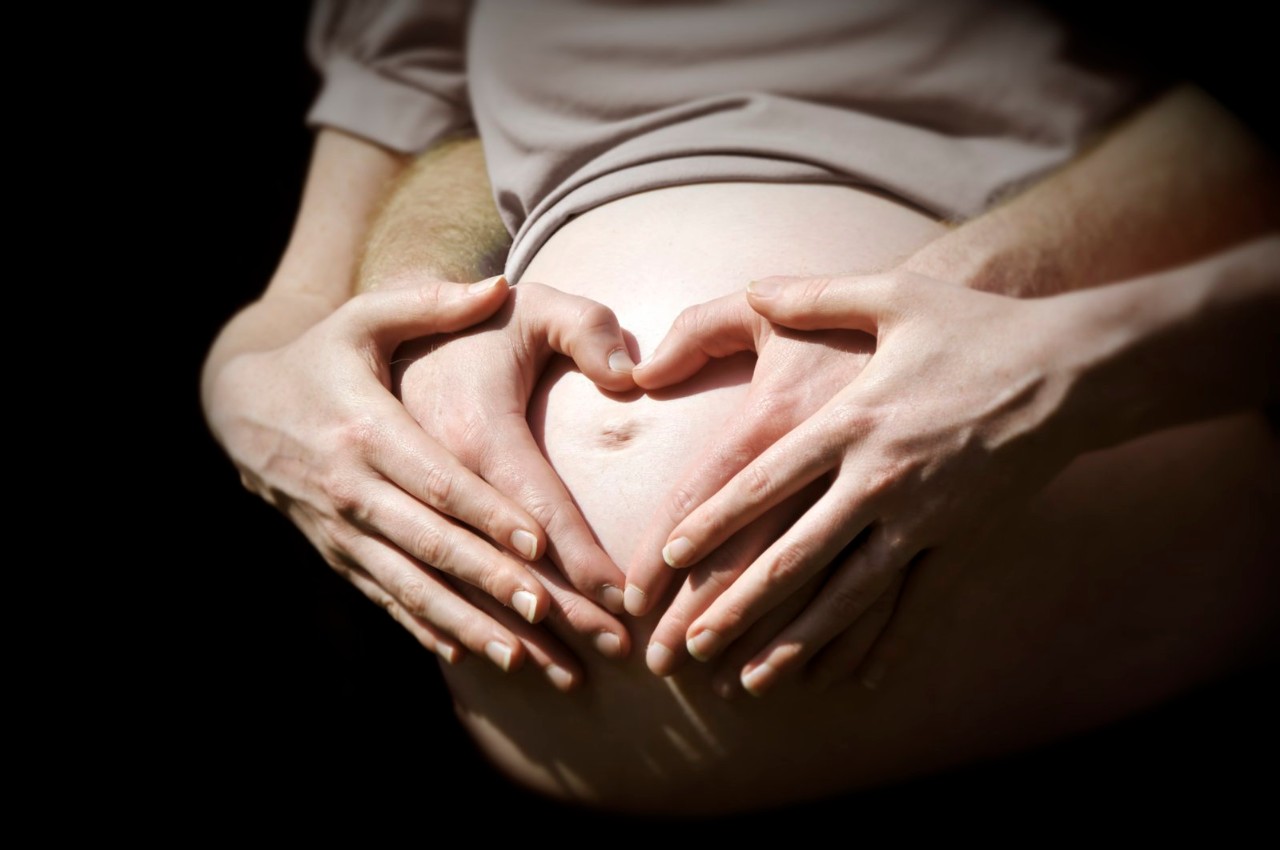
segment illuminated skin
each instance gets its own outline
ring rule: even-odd
[[[484,590],[466,589],[465,558],[446,579],[422,558],[401,560],[434,590],[403,594],[391,579],[361,581],[366,540],[385,534],[372,504],[315,512],[333,519],[327,543],[311,537],[328,560],[442,658],[462,718],[488,753],[510,774],[553,794],[651,810],[719,811],[828,794],[1022,746],[1124,715],[1232,667],[1258,648],[1272,619],[1275,493],[1259,483],[1275,479],[1275,441],[1260,416],[1244,414],[1147,437],[1075,460],[1035,498],[1009,508],[997,533],[966,554],[963,574],[944,556],[914,572],[895,614],[893,633],[910,635],[909,649],[878,692],[843,677],[822,691],[797,678],[779,682],[764,700],[739,699],[742,668],[811,600],[819,585],[813,580],[710,665],[682,664],[686,627],[702,608],[665,608],[680,587],[659,553],[678,521],[669,502],[679,486],[698,481],[700,501],[857,376],[867,361],[868,336],[838,329],[821,335],[826,345],[781,334],[756,366],[742,353],[663,393],[608,395],[556,358],[527,399],[528,423],[581,519],[552,529],[545,494],[482,478],[505,500],[509,528],[531,519],[539,553],[586,534],[631,583],[643,580],[645,617],[624,627],[601,596],[577,596],[552,571],[503,557],[502,573],[537,598],[538,629],[519,618],[512,586],[475,577]],[[1015,204],[954,231],[879,196],[841,187],[728,185],[682,187],[623,199],[583,215],[544,244],[524,278],[593,302],[636,336],[631,355],[650,355],[680,312],[721,296],[741,298],[746,281],[773,274],[838,275],[895,267],[991,289],[1027,284],[1019,268],[1044,268],[1043,256],[1089,258],[1088,270],[1050,263],[1063,280],[1090,286],[1151,261],[1148,244],[1126,239],[1117,253],[1088,250],[1088,235],[1071,231],[1071,205],[1083,199],[1099,220],[1140,221],[1154,244],[1175,244],[1158,229],[1163,211],[1195,212],[1203,202],[1238,235],[1255,226],[1247,213],[1234,217],[1201,190],[1230,191],[1232,179],[1162,181],[1149,140],[1136,134],[1143,171],[1093,159],[1176,190],[1173,200],[1139,187],[1127,193],[1152,220],[1136,216],[1131,202],[1109,209],[1074,184],[1021,210]],[[268,296],[228,325],[206,368],[205,404],[215,431],[251,482],[265,466],[234,424],[274,380],[307,388],[292,397],[303,412],[331,419],[294,418],[297,440],[368,419],[369,404],[386,404],[390,357],[339,358],[340,351],[370,352],[360,335],[390,332],[343,293],[382,180],[399,169],[359,142],[322,135],[311,197]],[[445,368],[445,362],[498,329],[437,346],[403,372],[403,401],[420,424],[451,409],[472,369]],[[771,518],[686,574],[707,600],[732,581],[816,497],[803,492]],[[370,429],[342,463],[318,451],[317,480],[340,481],[354,472],[412,495],[408,464],[378,465],[388,443],[419,439],[397,426]],[[890,612],[883,606],[849,629],[850,667]],[[455,275],[409,266],[386,278],[384,288],[427,286]],[[599,591],[613,566],[596,558],[574,581]],[[987,264],[989,244],[1003,261],[1011,228],[997,225],[1012,215],[1019,263]],[[353,160],[374,164],[371,190],[352,193]],[[666,610],[670,658],[655,657],[651,635]],[[263,493],[291,492],[288,466],[265,464],[278,482]],[[432,436],[468,469],[466,442],[441,443],[442,429]],[[611,342],[582,371],[606,376]],[[426,521],[430,493],[403,516],[410,525]],[[1157,122],[1153,139],[1194,140]],[[1249,181],[1257,180],[1250,157],[1229,156]],[[284,425],[291,413],[277,405],[259,420]],[[1097,168],[1083,176],[1105,186],[1114,175]],[[463,505],[479,525],[494,513]],[[401,558],[421,539],[406,531]],[[646,650],[620,664],[630,642]],[[488,652],[495,636],[509,651]],[[1203,527],[1232,529],[1206,538]]]
[[[554,693],[529,671],[507,676],[471,660],[443,668],[461,718],[496,764],[519,780],[551,794],[650,811],[721,811],[810,798],[1025,746],[1123,716],[1237,664],[1255,648],[1275,617],[1272,559],[1278,543],[1269,521],[1278,503],[1255,496],[1277,469],[1276,441],[1261,416],[1245,415],[1169,431],[1079,458],[1035,497],[1008,507],[995,531],[968,552],[962,567],[945,556],[916,571],[897,609],[896,628],[912,641],[882,688],[870,691],[850,675],[828,683],[793,675],[776,682],[764,699],[717,695],[817,590],[811,582],[762,628],[711,664],[685,664],[667,679],[653,676],[640,652],[625,662],[601,660],[584,641],[566,638],[586,670],[582,687],[567,695]],[[824,268],[869,268],[939,232],[938,225],[884,199],[845,188],[735,185],[685,187],[648,193],[596,209],[562,230],[543,248],[526,278],[602,299],[636,337],[639,353],[651,353],[682,309],[727,293],[741,299],[741,282],[785,267],[815,273]],[[553,365],[535,394],[529,414],[546,452],[605,550],[620,564],[635,563],[649,538],[648,523],[671,487],[744,412],[754,364],[740,355],[710,365],[689,383],[651,394],[605,395],[567,364]],[[688,570],[689,587],[716,587],[718,574],[737,571],[715,557]],[[634,645],[645,647],[668,605],[664,597],[652,613],[630,624]],[[403,386],[411,412],[433,383],[426,369]],[[867,357],[823,348],[812,357],[833,356],[855,373]],[[1204,527],[1231,528],[1233,533],[1207,538]]]

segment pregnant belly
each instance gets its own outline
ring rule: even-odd
[[[510,775],[548,793],[616,807],[709,811],[824,792],[844,782],[850,764],[870,765],[874,758],[848,729],[848,716],[866,696],[853,686],[820,696],[797,684],[767,698],[726,701],[712,694],[708,667],[692,662],[673,678],[658,679],[643,666],[644,649],[656,617],[629,623],[636,648],[628,662],[606,662],[584,646],[578,649],[589,676],[585,687],[570,696],[556,693],[529,670],[508,677],[479,662],[445,669],[462,721],[490,757]],[[777,274],[814,274],[870,270],[891,264],[940,233],[941,225],[895,202],[849,187],[754,184],[711,184],[658,190],[611,203],[573,220],[544,245],[523,278],[593,298],[614,309],[623,327],[635,335],[640,354],[651,352],[682,308],[743,289],[752,278]],[[714,365],[680,391],[619,400],[602,393],[562,361],[550,369],[534,396],[530,418],[547,454],[606,550],[624,568],[631,560],[640,533],[681,471],[734,417],[751,377],[752,357],[742,354]]]

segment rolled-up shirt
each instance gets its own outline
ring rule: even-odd
[[[961,220],[983,212],[1005,195],[1067,161],[1155,84],[1119,62],[1109,63],[1042,5],[1012,0],[741,0],[662,2],[655,0],[345,0],[320,0],[311,18],[307,49],[323,80],[307,123],[338,128],[400,152],[416,153],[455,133],[477,132],[482,141],[498,209],[513,241],[505,272],[513,284],[543,242],[571,217],[621,197],[657,188],[700,182],[752,181],[851,184],[886,194],[942,219]]]

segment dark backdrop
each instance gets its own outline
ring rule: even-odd
[[[302,787],[321,813],[354,787],[412,793],[425,813],[476,800],[504,818],[495,832],[512,840],[553,827],[566,812],[520,793],[493,774],[464,739],[428,658],[390,619],[335,577],[288,521],[241,488],[235,472],[209,437],[200,416],[196,392],[199,362],[221,323],[263,288],[285,243],[303,179],[310,142],[302,117],[317,83],[302,53],[306,2],[211,6],[148,58],[151,70],[186,82],[172,94],[157,94],[154,105],[166,133],[157,142],[177,163],[158,175],[157,227],[172,249],[180,333],[172,340],[184,479],[191,485],[180,506],[182,538],[195,543],[169,555],[191,589],[156,640],[162,649],[182,645],[191,661],[173,679],[168,724],[183,770],[206,774],[232,770],[240,794],[261,795]],[[1272,725],[1279,702],[1266,689],[1272,670],[1223,681],[1142,717],[1044,750],[832,804],[719,823],[717,835],[745,835],[761,824],[829,824],[853,838],[867,824],[908,832],[930,826],[1001,831],[1032,823],[1030,836],[1097,822],[1099,813],[1120,814],[1129,827],[1176,826],[1186,820],[1249,822],[1273,803],[1274,783],[1243,769],[1250,763],[1271,766],[1278,752]],[[1271,98],[1259,96],[1266,55],[1249,19],[1224,18],[1206,30],[1203,21],[1115,21],[1084,6],[1089,22],[1106,25],[1109,35],[1193,72],[1272,140]],[[573,811],[573,825],[636,826]],[[371,832],[385,812],[369,809]]]

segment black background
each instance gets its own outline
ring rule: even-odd
[[[286,241],[303,179],[311,139],[302,119],[317,82],[302,53],[306,2],[239,7],[211,5],[163,39],[145,38],[129,62],[138,74],[139,142],[164,155],[148,172],[155,181],[153,229],[165,247],[164,306],[179,318],[165,322],[171,372],[163,416],[175,415],[180,454],[153,459],[156,466],[180,465],[182,486],[157,495],[159,516],[180,531],[160,570],[180,573],[182,600],[149,605],[156,622],[140,639],[138,657],[153,659],[147,681],[165,685],[150,733],[162,754],[162,781],[230,773],[241,801],[301,790],[315,807],[313,820],[352,805],[348,793],[385,794],[402,802],[385,810],[366,799],[359,811],[375,834],[382,819],[400,823],[459,816],[453,807],[475,802],[502,821],[483,824],[498,840],[558,832],[557,824],[631,828],[634,821],[562,809],[523,794],[492,773],[462,734],[427,656],[391,620],[334,576],[288,521],[241,488],[235,472],[205,431],[196,396],[199,363],[222,322],[264,287]],[[834,826],[851,839],[871,825],[908,834],[929,827],[983,832],[1028,829],[1031,839],[1101,823],[1104,815],[1138,829],[1223,821],[1225,829],[1257,822],[1274,802],[1275,783],[1247,769],[1276,762],[1276,699],[1267,692],[1270,668],[1203,689],[1150,714],[1045,750],[829,804],[718,821],[715,834],[731,837],[771,824]],[[1272,140],[1262,40],[1248,19],[1222,19],[1209,30],[1195,22],[1114,21],[1088,7],[1088,21],[1202,81]],[[419,801],[418,811],[404,809],[405,796]]]

